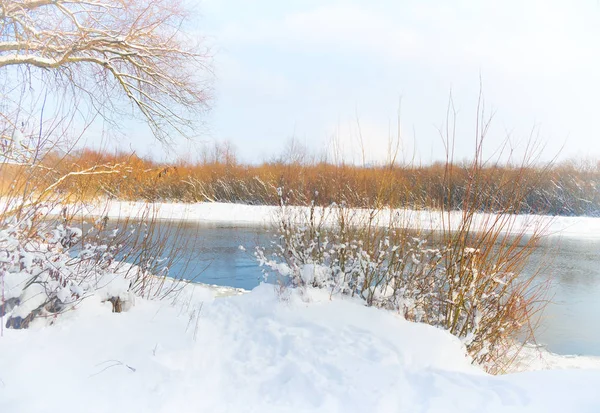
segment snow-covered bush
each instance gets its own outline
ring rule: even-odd
[[[313,203],[305,208],[288,207],[283,202],[280,211],[277,238],[273,244],[274,251],[271,256],[263,249],[257,249],[256,256],[260,264],[270,271],[278,273],[287,285],[295,287],[309,286],[328,289],[332,294],[341,294],[361,297],[367,304],[401,312],[408,320],[426,323],[446,329],[463,340],[474,360],[482,364],[495,362],[499,355],[528,322],[539,291],[532,289],[532,276],[522,276],[521,271],[535,238],[524,241],[519,236],[514,239],[500,233],[510,224],[502,221],[487,231],[478,232],[476,226],[467,222],[457,230],[425,233],[409,228],[409,217],[397,211],[383,209],[363,210],[350,209],[342,205],[334,205],[328,208],[316,208]],[[393,214],[382,221],[383,214]]]
[[[114,312],[126,311],[134,302],[135,296],[163,298],[177,286],[169,282],[169,288],[164,288],[164,280],[169,274],[169,266],[173,260],[162,256],[167,250],[163,239],[154,232],[154,223],[150,217],[137,221],[123,221],[108,226],[106,217],[78,227],[65,217],[57,218],[46,215],[48,208],[43,202],[29,207],[21,206],[12,213],[3,215],[0,224],[0,316],[7,321],[3,325],[9,328],[27,328],[34,319],[43,318],[51,322],[58,314],[75,309],[80,302],[93,294],[103,301],[111,303]]]
[[[153,208],[149,206],[134,219],[127,218],[108,223],[108,218],[84,220],[86,199],[108,195],[102,188],[91,193],[81,181],[73,191],[73,181],[81,177],[115,175],[126,176],[127,170],[118,164],[96,163],[81,165],[71,164],[68,172],[61,172],[61,168],[68,158],[69,148],[65,137],[59,129],[56,136],[28,129],[24,122],[21,128],[10,127],[0,131],[0,136],[8,142],[0,150],[0,260],[0,326],[15,328],[27,328],[34,319],[53,320],[58,314],[75,309],[81,301],[92,295],[112,304],[113,312],[125,311],[133,302],[134,296],[165,298],[178,288],[177,283],[169,281],[172,264],[180,258],[179,250],[186,241],[179,225],[157,225]]]
[[[112,284],[119,276],[114,273],[113,262],[114,256],[110,249],[95,245],[87,245],[76,254],[70,254],[71,250],[81,239],[82,233],[81,229],[60,224],[54,221],[38,222],[35,217],[37,208],[32,208],[22,217],[12,216],[5,218],[0,227],[0,274],[2,278],[2,290],[1,315],[8,318],[6,327],[26,328],[32,320],[38,317],[48,317],[71,309],[88,294],[104,288],[111,283],[115,298],[126,300],[129,288],[121,283]],[[106,296],[107,300],[114,297]],[[115,284],[121,284],[116,289]]]

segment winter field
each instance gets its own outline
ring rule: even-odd
[[[284,412],[288,411],[359,412],[597,412],[600,408],[600,359],[558,356],[528,346],[520,352],[510,374],[493,376],[472,364],[462,341],[439,328],[407,321],[397,312],[365,306],[361,300],[312,288],[293,289],[264,284],[250,292],[185,283],[173,289],[174,282],[152,284],[154,294],[132,289],[123,274],[131,269],[127,266],[115,267],[113,262],[101,272],[83,266],[83,271],[93,271],[94,277],[85,280],[94,287],[78,293],[82,298],[57,317],[36,318],[27,329],[3,329],[0,345],[0,412],[103,412],[115,410],[137,412]],[[152,206],[156,218],[271,226],[277,208],[241,205],[239,204],[163,204]],[[540,228],[554,236],[598,236],[599,218],[581,218],[517,216],[517,230]],[[112,202],[107,207],[91,206],[77,212],[87,215],[136,218],[149,206],[140,203]],[[3,278],[5,299],[24,293],[17,272]],[[419,228],[440,226],[432,212],[410,212]],[[35,294],[11,310],[24,315],[35,306]],[[65,307],[75,287],[57,286]],[[124,310],[117,314],[109,297],[118,297]],[[10,246],[10,231],[2,233],[1,241]],[[161,291],[173,291],[168,299],[158,300]]]

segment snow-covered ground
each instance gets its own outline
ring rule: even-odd
[[[596,369],[600,370],[600,357],[572,355],[560,355],[552,353],[542,347],[531,345],[526,345],[520,349],[518,354],[510,368],[514,372],[534,371],[556,369]]]
[[[177,302],[137,300],[133,308],[121,314],[111,313],[111,306],[92,296],[82,302],[78,310],[65,314],[51,327],[36,325],[27,330],[5,330],[0,342],[0,412],[145,412],[183,413],[188,412],[461,412],[600,412],[600,370],[557,370],[490,376],[470,364],[459,341],[448,333],[426,325],[407,322],[394,313],[366,307],[360,302],[345,298],[330,299],[327,293],[315,290],[278,293],[273,285],[263,285],[244,295],[213,299],[213,291],[204,287],[190,285]]]
[[[109,200],[101,200],[90,204],[73,206],[71,210],[84,216],[107,216],[111,218],[135,218],[150,214],[158,219],[233,225],[272,226],[276,219],[280,207],[275,206],[209,202],[197,203],[184,203],[172,202],[155,203]],[[600,217],[577,217],[532,215],[515,215],[511,225],[506,226],[506,230],[517,234],[541,232],[546,235],[585,238],[600,238]],[[463,213],[459,211],[452,211],[449,224],[445,213],[443,222],[441,211],[396,209],[380,211],[377,218],[380,225],[386,225],[392,216],[399,216],[402,223],[415,228],[426,230],[453,229],[459,226]],[[473,228],[483,228],[494,214],[479,213],[473,223]],[[292,213],[306,213],[308,209],[304,207],[285,207]],[[356,209],[352,211],[357,215],[367,216],[372,211]],[[10,201],[0,197],[0,209],[5,209]],[[63,209],[61,205],[49,213],[59,215]],[[317,215],[321,212],[317,208]],[[332,211],[328,209],[326,214]]]
[[[83,209],[81,213],[95,215],[105,215],[113,218],[134,217],[140,216],[147,208],[152,208],[158,219],[177,220],[238,225],[253,225],[268,226],[273,224],[279,208],[275,206],[257,206],[240,204],[220,203],[160,203],[154,204],[150,207],[146,203],[138,202],[110,201],[96,204]],[[575,217],[527,215],[517,215],[514,220],[514,224],[510,226],[509,230],[516,233],[532,233],[541,229],[545,235],[587,238],[600,238],[600,217]],[[448,223],[443,223],[440,212],[427,210],[416,211],[410,210],[394,210],[393,213],[401,216],[402,222],[420,229],[437,229],[448,228]],[[484,226],[491,214],[478,214],[474,224],[474,228]],[[449,230],[460,224],[462,213],[457,211],[452,213]],[[388,211],[384,211],[379,214],[380,224],[385,225],[393,214]],[[303,211],[300,207],[287,207],[292,210]],[[358,214],[363,213],[367,215],[368,211],[357,210]]]
[[[90,292],[81,301],[62,315],[36,318],[27,330],[4,329],[0,342],[0,412],[145,412],[331,412],[600,412],[600,358],[558,356],[528,346],[519,356],[513,370],[522,372],[492,377],[471,364],[460,341],[447,332],[426,325],[408,322],[396,313],[364,306],[364,302],[318,290],[282,290],[273,285],[261,285],[251,292],[189,283],[174,298],[160,301],[132,298],[126,312],[112,313],[112,305],[100,291]],[[246,225],[271,225],[278,208],[229,204],[155,204],[157,218]],[[521,217],[516,218],[521,230],[531,230],[542,221],[548,233],[566,236],[600,236],[600,218]],[[139,217],[147,204],[114,201],[108,207],[92,206],[81,213],[114,217]],[[438,213],[406,211],[420,228],[440,225]]]

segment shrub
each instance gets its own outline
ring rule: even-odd
[[[294,287],[310,286],[329,289],[331,293],[361,297],[367,305],[381,307],[400,312],[408,320],[422,322],[445,329],[462,340],[473,360],[493,372],[503,371],[509,361],[506,356],[518,337],[527,339],[532,337],[534,314],[543,308],[545,285],[535,282],[535,274],[523,275],[523,269],[529,256],[538,243],[544,228],[529,222],[529,230],[516,217],[527,209],[525,201],[536,181],[529,172],[532,155],[526,156],[518,167],[500,169],[491,178],[483,158],[482,146],[488,126],[484,123],[477,137],[474,160],[458,168],[452,159],[454,136],[446,136],[448,159],[439,169],[441,186],[436,204],[440,208],[428,212],[393,209],[389,200],[403,197],[393,189],[396,182],[392,166],[381,177],[380,188],[364,209],[350,208],[345,199],[359,199],[360,195],[347,188],[344,199],[325,207],[319,199],[319,192],[314,192],[314,200],[302,208],[289,206],[290,193],[279,189],[280,209],[278,220],[278,235],[273,256],[267,256],[262,248],[255,252],[259,263],[283,277],[282,281]]]
[[[182,257],[179,252],[192,235],[184,236],[180,223],[158,225],[153,209],[150,205],[135,219],[128,218],[109,222],[107,217],[92,218],[83,216],[81,193],[62,190],[61,184],[75,177],[108,175],[121,172],[118,165],[94,164],[61,175],[58,168],[62,160],[53,159],[53,153],[15,148],[0,159],[0,176],[10,176],[12,181],[6,186],[0,205],[0,328],[27,328],[33,320],[43,318],[51,321],[60,314],[76,308],[81,301],[92,295],[99,296],[102,301],[110,302],[115,312],[125,310],[132,304],[134,296],[163,299],[180,288],[169,268]]]
[[[174,292],[178,287],[176,282],[164,282],[171,277],[169,269],[178,257],[178,250],[184,240],[176,238],[178,234],[177,226],[157,235],[151,209],[138,220],[121,220],[109,225],[106,217],[81,227],[75,226],[72,218],[64,216],[59,218],[47,214],[48,206],[42,203],[33,206],[22,207],[10,215],[4,215],[0,227],[0,275],[2,279],[2,299],[0,303],[0,316],[7,317],[6,327],[26,329],[35,318],[50,318],[75,308],[83,300],[92,295],[98,296],[102,301],[112,303],[114,312],[126,310],[134,303],[134,297],[163,298]],[[171,238],[176,244],[168,244],[165,238]]]
[[[462,339],[473,360],[491,369],[501,369],[502,355],[529,323],[543,290],[533,284],[534,275],[522,276],[521,271],[532,248],[539,241],[539,233],[528,236],[524,234],[509,235],[511,222],[488,222],[476,228],[461,225],[452,231],[433,231],[418,228],[418,218],[403,211],[385,210],[356,210],[343,205],[316,208],[314,204],[302,209],[283,205],[280,209],[278,232],[273,255],[268,255],[263,248],[257,248],[256,255],[261,265],[278,274],[285,285],[302,288],[307,286],[327,289],[332,293],[360,297],[368,305],[397,311],[410,321],[422,322],[443,328]]]

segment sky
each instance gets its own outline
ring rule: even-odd
[[[543,148],[542,159],[599,159],[600,151],[600,3],[596,0],[557,1],[553,0],[454,1],[444,0],[414,1],[384,0],[361,1],[307,0],[187,0],[195,13],[190,29],[205,37],[214,54],[214,98],[200,137],[191,142],[178,138],[168,149],[151,140],[145,128],[131,127],[131,142],[123,143],[143,154],[157,157],[196,156],[202,142],[228,141],[236,148],[239,160],[253,163],[271,159],[282,151],[292,138],[315,154],[332,156],[334,151],[348,162],[381,162],[388,158],[390,138],[400,137],[399,161],[427,163],[445,158],[444,137],[450,98],[456,115],[455,159],[471,159],[474,151],[480,95],[485,119],[492,118],[484,146],[486,157],[496,156],[501,146],[517,160],[526,149],[530,136]]]

